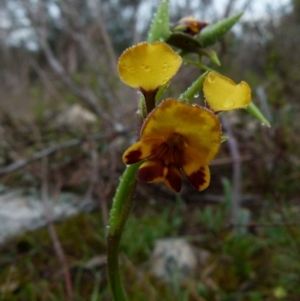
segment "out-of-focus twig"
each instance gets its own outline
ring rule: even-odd
[[[237,224],[239,215],[240,207],[239,201],[241,193],[241,182],[242,177],[241,168],[241,158],[237,142],[234,136],[232,131],[231,126],[226,116],[223,115],[221,118],[223,127],[228,137],[228,143],[229,151],[233,161],[232,163],[233,169],[232,185],[232,189],[231,220],[233,224]]]
[[[117,64],[117,60],[112,44],[110,36],[109,36],[104,23],[103,20],[103,18],[101,10],[98,8],[101,6],[97,5],[97,14],[96,23],[100,31],[101,36],[102,35],[106,51],[108,56],[109,56],[111,68],[111,70],[117,77],[117,67],[116,69]]]
[[[111,116],[107,112],[100,104],[98,98],[92,89],[86,88],[77,87],[70,77],[67,73],[64,67],[54,53],[49,45],[48,40],[48,32],[46,16],[46,6],[42,1],[38,2],[38,13],[34,12],[32,8],[32,3],[27,0],[22,0],[24,10],[26,14],[32,25],[32,27],[36,34],[39,40],[39,43],[45,55],[49,65],[52,70],[57,76],[64,85],[75,95],[93,109],[94,112],[104,121],[111,126],[113,122]],[[111,93],[108,93],[108,86],[104,84],[102,93],[107,99],[111,99]]]
[[[243,8],[240,10],[245,11],[246,11],[250,8],[253,3],[253,0],[245,0],[245,1],[241,7]]]
[[[139,14],[138,13],[139,6],[141,3],[141,1],[137,0],[133,3],[133,14],[131,26],[132,37],[132,43],[130,44],[134,45],[141,41],[141,34],[139,30],[137,29],[138,19]]]
[[[31,156],[27,158],[21,159],[11,164],[4,167],[0,168],[0,175],[3,175],[14,171],[24,167],[33,161],[36,160],[46,157],[64,149],[77,146],[85,142],[87,138],[83,138],[79,139],[75,139],[69,140],[64,142],[50,147],[41,151],[35,153]],[[103,139],[111,139],[117,136],[118,135],[122,135],[126,134],[127,131],[123,130],[125,131],[116,132],[116,131],[104,134],[100,133],[95,134],[88,138],[94,141],[95,141]]]
[[[230,224],[225,227],[232,227],[300,227],[300,222],[264,222],[266,223],[260,222],[250,222],[252,223],[240,224],[238,223],[234,224]]]
[[[99,157],[94,140],[89,140],[90,156],[90,181],[88,190],[85,197],[90,199],[93,192],[99,200],[99,205],[101,212],[102,220],[103,224],[103,228],[107,231],[108,219],[109,221],[108,214],[108,210],[105,195],[106,197],[106,185],[105,185],[103,180],[99,175]]]
[[[225,157],[223,158],[218,158],[213,161],[208,165],[213,166],[217,166],[221,165],[232,164],[234,160],[233,159],[232,157]],[[241,156],[239,159],[240,162],[248,161],[252,159],[253,158],[249,155],[244,155],[246,156]]]
[[[149,284],[146,277],[145,273],[144,273],[134,265],[132,261],[124,254],[121,254],[120,258],[122,261],[127,267],[137,280],[145,292],[147,292],[147,299],[150,301],[154,301],[155,299],[155,295]]]
[[[43,161],[42,189],[42,200],[44,204],[45,211],[45,215],[47,220],[47,227],[53,246],[56,255],[60,263],[62,270],[64,278],[67,297],[67,301],[73,301],[73,287],[70,273],[69,268],[65,254],[62,246],[53,223],[52,209],[49,205],[48,186],[48,160],[46,156]]]
[[[33,68],[37,73],[42,82],[45,86],[46,88],[53,97],[55,99],[58,101],[63,102],[64,100],[53,84],[51,80],[47,75],[45,71],[41,67],[36,60],[31,59],[30,62],[30,63]]]
[[[231,12],[233,9],[234,5],[236,1],[237,0],[228,0],[227,4],[225,6],[224,15],[223,13],[223,18],[227,18],[231,13]]]
[[[46,56],[49,64],[52,69],[69,90],[77,96],[88,104],[94,111],[98,116],[108,123],[111,124],[112,121],[109,115],[100,105],[96,96],[90,89],[81,89],[77,87],[66,73],[61,63],[57,60],[44,38],[42,44],[43,49]]]

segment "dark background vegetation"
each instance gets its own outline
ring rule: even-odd
[[[105,271],[105,234],[108,212],[116,186],[124,168],[121,158],[122,153],[136,138],[136,110],[138,94],[120,82],[116,68],[118,57],[125,48],[145,39],[151,18],[158,1],[118,0],[114,1],[56,0],[1,0],[0,53],[0,164],[1,184],[10,189],[22,187],[54,199],[62,192],[67,191],[93,197],[99,209],[90,214],[82,214],[74,218],[22,236],[2,246],[0,258],[0,300],[110,300]],[[202,193],[195,192],[186,182],[179,197],[159,184],[152,185],[138,184],[135,207],[124,234],[121,251],[126,287],[132,300],[250,300],[300,300],[300,237],[299,226],[300,202],[299,198],[300,158],[300,34],[300,0],[292,0],[288,6],[276,11],[270,7],[263,16],[243,20],[213,48],[218,52],[222,65],[218,70],[237,81],[245,80],[252,86],[253,100],[271,122],[272,128],[267,128],[241,110],[228,113],[223,121],[226,132],[237,144],[238,158],[234,157],[228,141],[224,143],[218,156],[211,166],[212,179],[210,187]],[[150,276],[145,265],[148,261],[155,241],[163,237],[185,237],[193,246],[209,251],[210,257],[194,278],[171,287]],[[237,13],[235,1],[225,2],[223,12],[217,14],[212,1],[170,1],[172,23],[185,15],[193,14],[210,22]],[[200,75],[196,68],[184,65],[174,79],[166,94],[176,97]],[[75,107],[83,114],[88,109],[90,121],[84,121],[73,112]],[[243,170],[238,180],[233,176],[238,161]],[[92,258],[97,258],[97,264],[87,265]],[[253,2],[245,1],[245,9],[250,8]]]

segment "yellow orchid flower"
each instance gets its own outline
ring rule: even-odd
[[[175,52],[174,52],[170,46],[163,42],[155,42],[150,44],[143,42],[124,51],[120,57],[118,63],[118,69],[121,80],[130,87],[149,92],[157,90],[161,86],[167,83],[177,72],[182,62],[181,57]]]
[[[207,103],[210,109],[216,112],[236,109],[246,107],[251,103],[251,88],[246,82],[242,81],[241,83],[237,84],[230,79],[215,72],[210,72],[206,77],[203,86],[204,96]]]
[[[221,138],[221,127],[219,119],[210,111],[200,106],[187,104],[174,99],[168,99],[164,101],[149,114],[142,127],[140,135],[140,141],[128,148],[123,155],[123,162],[126,164],[133,164],[145,159],[147,159],[140,167],[137,173],[137,178],[141,181],[150,183],[153,182],[163,182],[171,189],[177,192],[181,190],[182,177],[181,176],[181,171],[184,173],[194,188],[200,191],[205,189],[209,185],[210,179],[210,172],[207,164],[214,159],[219,149]]]

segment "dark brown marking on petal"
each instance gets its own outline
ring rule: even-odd
[[[163,162],[165,158],[169,151],[169,148],[167,144],[165,143],[163,143],[157,147],[156,150],[155,155],[152,157],[155,157],[155,159],[163,160]]]
[[[183,149],[179,149],[181,150],[176,151],[175,158],[175,164],[178,166],[184,166],[187,162],[185,155],[185,151],[184,153]]]
[[[125,163],[128,164],[133,164],[139,162],[141,159],[142,152],[141,149],[136,149],[138,150],[134,150],[128,153],[125,157],[126,161]]]
[[[202,167],[200,169],[193,173],[189,175],[187,175],[187,177],[194,188],[198,190],[206,183],[205,174],[205,169],[206,168]]]
[[[157,164],[149,166],[142,167],[138,170],[137,175],[137,179],[143,182],[151,182],[157,178],[159,178],[163,177],[163,167],[158,161]]]
[[[182,183],[182,179],[179,170],[174,166],[169,166],[168,171],[165,178],[169,183],[171,188],[178,193],[180,192]]]

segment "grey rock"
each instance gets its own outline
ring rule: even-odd
[[[16,190],[14,191],[4,192],[0,194],[0,243],[2,243],[13,236],[18,235],[30,230],[34,230],[44,226],[47,224],[49,217],[54,221],[62,220],[83,211],[89,211],[96,207],[94,200],[84,198],[70,193],[61,193],[58,199],[54,201],[50,200],[45,204],[36,196],[26,196],[22,190]]]
[[[179,282],[183,280],[187,277],[191,277],[195,272],[197,268],[197,255],[194,249],[186,240],[179,238],[175,239],[172,238],[168,239],[164,239],[158,240],[155,244],[153,253],[152,253],[150,265],[151,265],[151,271],[153,275],[169,283]]]

